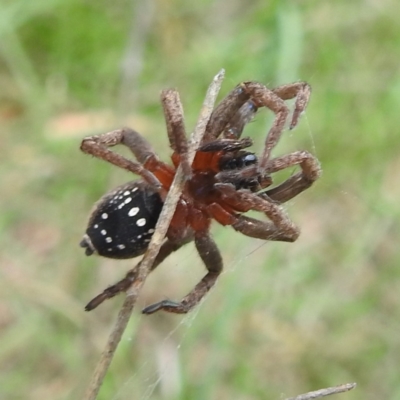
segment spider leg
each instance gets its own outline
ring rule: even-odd
[[[139,267],[141,262],[139,262],[134,268],[129,271],[124,278],[115,284],[107,288],[101,293],[95,297],[86,305],[85,310],[90,311],[98,307],[102,303],[106,300],[112,298],[118,294],[127,290],[136,280],[138,276]],[[171,254],[176,251],[184,245],[188,243],[193,240],[192,235],[187,235],[184,240],[177,242],[173,242],[169,240],[163,243],[157,256],[151,268],[151,272],[158,266]]]
[[[275,119],[267,135],[263,152],[259,160],[259,170],[264,171],[270,157],[271,152],[278,142],[283,131],[289,114],[289,109],[284,100],[297,97],[294,115],[291,122],[290,129],[294,128],[297,124],[299,115],[306,107],[311,91],[309,85],[305,83],[297,83],[281,86],[273,90],[268,89],[267,87],[257,82],[245,82],[241,85],[249,95],[254,104],[258,107],[264,106],[275,113]]]
[[[252,101],[248,101],[243,104],[240,108],[234,115],[225,128],[222,135],[226,138],[233,138],[237,139],[240,138],[246,124],[248,124],[254,117],[257,112],[258,108]]]
[[[195,286],[193,290],[183,298],[181,302],[176,302],[168,300],[164,300],[144,308],[142,312],[145,314],[151,314],[157,311],[162,310],[173,313],[177,313],[180,314],[188,312],[199,303],[215,283],[222,270],[223,266],[222,258],[218,249],[214,241],[208,231],[203,231],[199,232],[195,232],[195,244],[198,252],[208,271],[208,272],[199,283]]]
[[[299,234],[299,231],[297,227],[291,227],[290,232],[286,231],[280,227],[275,226],[274,224],[268,221],[263,221],[252,218],[244,215],[237,216],[237,221],[232,224],[232,227],[237,231],[247,236],[264,240],[275,241],[294,242],[297,238]]]
[[[297,125],[300,115],[305,109],[308,103],[311,92],[311,88],[306,82],[297,82],[291,84],[283,85],[273,89],[272,92],[274,93],[283,100],[288,100],[294,98],[296,98],[295,106],[290,127],[291,130]],[[228,123],[224,129],[223,136],[227,138],[240,138],[244,128],[254,117],[257,112],[258,108],[253,101],[249,100],[240,107],[240,108]]]
[[[219,183],[214,185],[220,192],[224,200],[227,204],[241,212],[246,212],[250,210],[263,212],[269,219],[269,221],[261,221],[241,215],[239,216],[234,216],[236,220],[230,225],[236,230],[248,236],[268,240],[293,242],[299,237],[299,229],[290,219],[282,207],[247,190],[235,190],[234,185],[223,183]]]
[[[311,87],[308,83],[304,82],[296,82],[289,84],[279,86],[273,89],[273,92],[278,95],[281,99],[286,100],[296,98],[295,107],[290,125],[290,129],[293,129],[297,124],[300,116],[307,106],[311,93]]]
[[[124,128],[99,135],[86,137],[83,140],[80,147],[83,152],[104,160],[109,162],[119,167],[134,173],[140,176],[153,187],[159,191],[162,189],[162,185],[153,173],[144,168],[143,164],[150,159],[154,160],[156,163],[160,163],[151,146],[144,137],[137,132],[129,128]],[[139,162],[132,161],[119,154],[112,151],[108,148],[120,144],[122,144],[128,147],[136,157]]]
[[[227,125],[242,106],[249,100],[250,96],[243,88],[242,85],[239,85],[231,91],[218,105],[214,110],[207,125],[205,134],[203,139],[203,143],[217,139],[221,134],[224,130]]]
[[[304,82],[298,82],[280,86],[272,90],[257,82],[245,82],[239,85],[224,98],[214,110],[207,126],[206,132],[203,143],[214,140],[223,133],[223,136],[231,139],[240,137],[245,125],[252,120],[259,107],[265,106],[273,111],[276,115],[275,121],[267,137],[266,147],[264,158],[268,159],[270,151],[276,144],[284,127],[289,111],[289,110],[283,101],[296,98],[295,106],[290,127],[291,130],[297,125],[300,114],[304,111],[308,103],[311,92],[310,86]]]
[[[187,157],[188,155],[188,143],[184,124],[183,109],[182,105],[180,101],[179,94],[176,90],[169,89],[161,92],[161,100],[163,107],[169,141],[172,149],[180,156],[180,161],[184,172],[187,177],[191,177],[191,168]]]
[[[266,167],[267,172],[270,173],[276,172],[295,165],[299,165],[302,171],[292,176],[276,187],[263,192],[273,200],[281,202],[286,202],[300,193],[312,185],[320,176],[322,172],[319,162],[313,155],[306,151],[299,151],[276,158],[269,161]]]
[[[265,166],[269,159],[272,150],[276,145],[279,140],[285,125],[285,123],[289,114],[289,109],[283,100],[279,96],[262,84],[255,82],[245,82],[243,86],[257,106],[264,106],[275,113],[275,119],[267,135],[263,152],[259,160],[259,167],[260,171],[264,171]]]
[[[228,152],[237,151],[249,147],[253,145],[253,141],[247,137],[248,138],[236,139],[227,138],[225,139],[220,139],[203,144],[199,147],[197,151],[206,152],[214,152],[223,151]]]

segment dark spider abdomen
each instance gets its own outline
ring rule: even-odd
[[[80,245],[86,249],[86,254],[90,255],[96,252],[100,255],[106,257],[120,259],[132,258],[143,254],[147,248],[163,205],[160,196],[147,184],[142,181],[134,181],[119,187],[107,194],[97,203],[89,221],[86,232]]]

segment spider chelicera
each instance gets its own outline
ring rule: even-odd
[[[245,82],[240,84],[224,98],[214,110],[208,123],[203,140],[196,152],[192,166],[187,161],[188,147],[180,101],[176,91],[168,90],[162,92],[162,100],[170,145],[173,150],[172,165],[163,162],[159,159],[146,139],[133,129],[125,128],[97,136],[86,137],[82,142],[80,150],[141,176],[140,180],[130,182],[117,188],[100,199],[91,214],[86,232],[80,244],[85,248],[87,256],[94,253],[111,258],[131,258],[141,255],[146,251],[165,198],[173,180],[177,167],[181,164],[187,180],[163,244],[152,268],[156,268],[163,260],[186,243],[193,241],[208,273],[180,302],[164,300],[144,308],[143,313],[150,314],[160,310],[176,313],[186,313],[197,305],[215,283],[223,267],[222,257],[210,233],[211,220],[215,220],[222,225],[228,225],[244,235],[265,240],[294,242],[299,234],[299,229],[289,218],[280,204],[287,201],[306,189],[320,176],[321,170],[318,160],[307,151],[298,151],[271,159],[271,152],[280,139],[290,112],[284,100],[295,99],[294,111],[291,118],[290,130],[297,125],[300,115],[306,108],[312,90],[307,83],[301,82],[280,86],[271,90],[258,82]],[[274,112],[275,118],[266,137],[264,148],[259,156],[245,150],[253,144],[251,138],[241,138],[242,130],[262,106]],[[92,310],[106,299],[128,289],[137,277],[138,266],[126,275],[124,279],[106,289],[85,306],[87,311]],[[301,170],[276,187],[268,188],[272,183],[271,174],[298,164]],[[127,146],[138,160],[133,162],[108,148],[119,144]],[[268,218],[264,221],[243,215],[250,210],[261,212]]]

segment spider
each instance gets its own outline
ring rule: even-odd
[[[295,104],[290,123],[290,129],[295,127],[309,100],[311,89],[306,82],[298,82],[280,86],[270,90],[261,83],[250,81],[238,85],[215,108],[207,125],[203,140],[196,152],[192,166],[187,161],[188,147],[180,101],[177,92],[170,90],[163,91],[161,96],[166,122],[169,141],[172,151],[172,166],[160,160],[146,139],[133,129],[125,128],[99,135],[83,138],[81,150],[140,176],[140,180],[129,182],[104,195],[96,204],[91,214],[85,234],[80,244],[88,255],[96,253],[101,256],[118,259],[132,258],[143,254],[146,250],[177,168],[181,164],[187,180],[162,246],[153,266],[153,271],[167,256],[192,240],[208,272],[201,280],[180,302],[164,300],[144,308],[142,312],[148,315],[160,310],[175,313],[187,313],[202,300],[215,283],[223,268],[222,257],[210,233],[212,219],[247,236],[259,239],[292,242],[299,236],[299,229],[289,218],[280,204],[294,197],[312,185],[321,173],[320,165],[317,159],[306,151],[298,151],[271,159],[271,152],[281,137],[290,112],[284,100],[295,99]],[[252,144],[252,139],[241,137],[245,125],[250,122],[261,106],[270,109],[276,116],[267,134],[264,147],[259,156],[247,150]],[[128,289],[137,276],[138,265],[115,285],[109,287],[87,304],[85,309],[90,312],[106,299]],[[273,173],[296,165],[300,167],[299,171],[277,186],[271,188]],[[108,148],[119,144],[127,146],[138,160],[133,162]],[[250,209],[266,215],[267,220],[260,220],[244,215]]]

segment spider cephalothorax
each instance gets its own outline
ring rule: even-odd
[[[318,161],[308,152],[300,151],[271,159],[271,151],[277,145],[290,111],[283,100],[295,98],[295,107],[289,128],[296,126],[300,115],[307,105],[310,93],[309,85],[302,82],[281,86],[271,90],[256,82],[246,82],[237,86],[214,110],[208,123],[203,141],[197,150],[193,163],[189,165],[187,161],[187,144],[183,118],[177,93],[171,90],[161,93],[170,144],[173,150],[172,165],[160,161],[147,141],[136,131],[126,128],[100,135],[85,138],[80,146],[82,150],[141,176],[141,180],[125,184],[105,195],[95,206],[81,245],[88,255],[95,253],[109,258],[131,258],[144,254],[152,235],[166,195],[172,183],[178,166],[182,165],[187,181],[168,229],[166,238],[153,266],[157,267],[167,256],[188,242],[193,241],[208,272],[192,291],[179,302],[165,300],[145,308],[142,312],[149,314],[161,309],[176,313],[186,313],[199,302],[214,284],[222,270],[222,258],[209,232],[212,219],[248,236],[266,240],[295,241],[300,232],[279,204],[292,198],[310,186],[319,176],[321,171]],[[241,138],[242,131],[260,107],[269,108],[277,115],[266,137],[264,148],[259,157],[246,149],[252,145],[251,138]],[[134,268],[125,278],[96,297],[86,306],[86,311],[95,308],[103,301],[128,288],[136,277]],[[298,164],[301,170],[279,185],[270,189],[272,173]],[[108,148],[121,143],[128,147],[136,157],[137,162],[129,160]],[[261,212],[267,217],[266,222],[243,215],[250,210]]]

